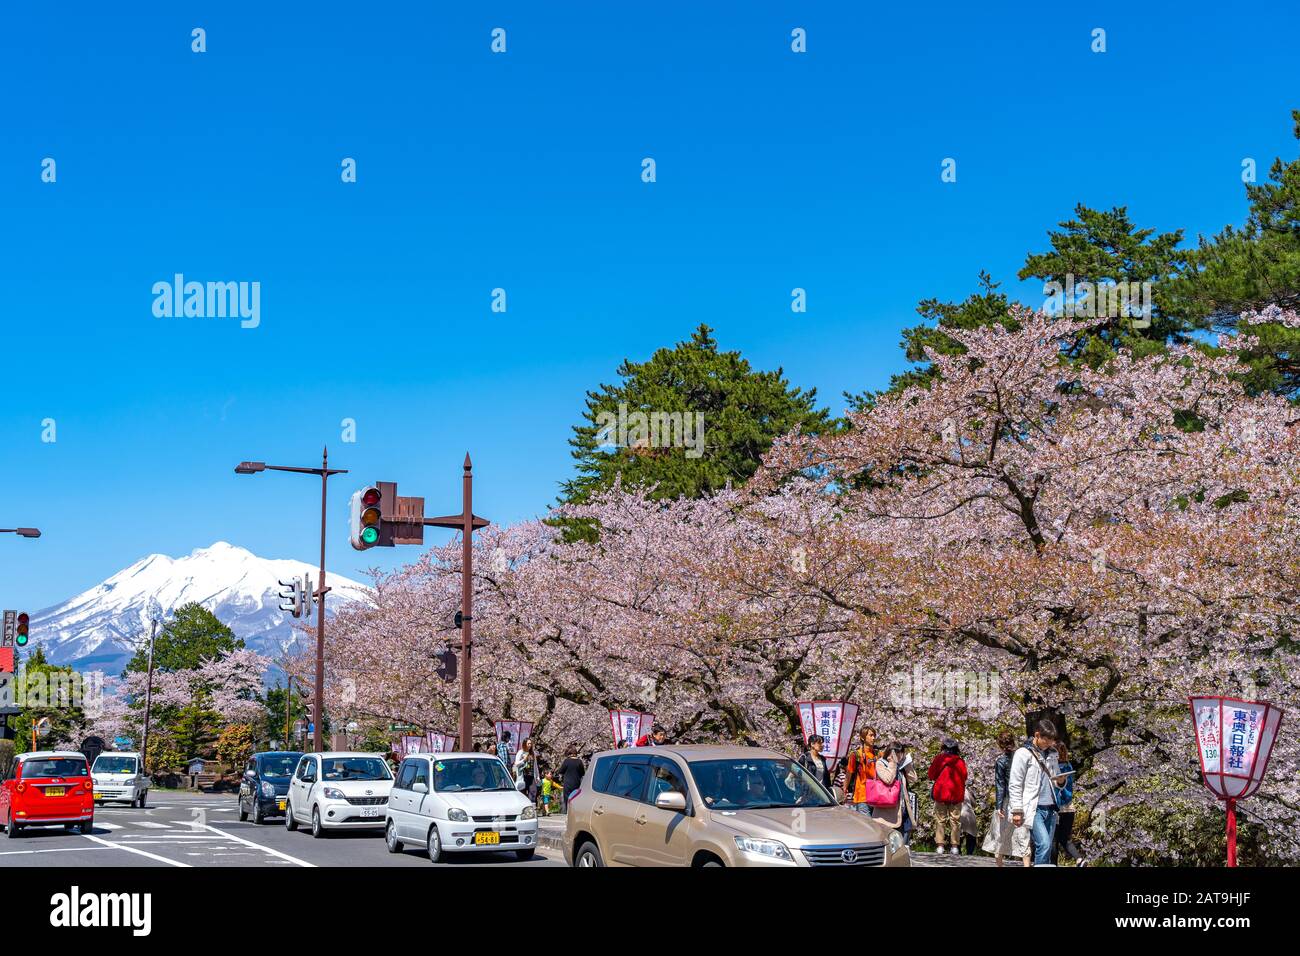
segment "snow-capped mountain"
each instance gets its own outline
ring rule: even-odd
[[[33,614],[30,628],[33,645],[39,643],[53,663],[70,664],[80,670],[100,670],[114,676],[122,671],[140,640],[149,634],[149,598],[156,598],[165,613],[191,601],[203,605],[233,630],[251,649],[274,656],[294,640],[294,619],[289,612],[280,610],[279,581],[310,575],[315,588],[319,568],[299,561],[263,559],[243,548],[219,541],[210,547],[197,549],[188,556],[176,559],[160,554],[151,554],[113,575],[102,583],[66,601]],[[331,613],[348,600],[368,600],[368,587],[332,573],[328,575],[327,613]]]

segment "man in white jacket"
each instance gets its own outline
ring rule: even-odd
[[[1021,746],[1014,754],[1010,771],[1008,809],[1013,824],[1017,827],[1030,827],[1034,849],[1033,863],[1037,866],[1050,863],[1058,810],[1057,786],[1065,780],[1060,774],[1056,750],[1057,730],[1050,720],[1044,719],[1035,724],[1032,740]]]

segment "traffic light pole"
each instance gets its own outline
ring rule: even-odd
[[[146,695],[146,701],[142,739],[141,759],[146,775],[148,772],[148,743],[150,727],[151,710],[152,681],[154,666],[154,653],[157,623],[155,618],[151,623],[151,631],[148,660]]]
[[[323,706],[325,623],[325,596],[327,592],[325,560],[326,550],[326,510],[328,477],[337,474],[346,474],[346,470],[328,468],[328,450],[323,448],[321,468],[267,465],[263,462],[243,462],[235,468],[236,474],[253,474],[267,470],[282,471],[318,475],[321,479],[321,515],[319,589],[316,593],[318,619],[312,718],[314,725],[314,752],[323,752]]]

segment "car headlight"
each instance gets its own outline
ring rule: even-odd
[[[888,839],[888,847],[891,854],[896,853],[904,844],[903,834],[899,830],[895,829],[890,832]]]
[[[345,794],[338,788],[327,787],[322,790],[323,795],[326,799],[337,800],[345,800],[346,798]]]
[[[459,822],[461,823],[468,822],[469,818],[465,810],[458,808],[451,808],[448,812],[448,820],[452,822]]]
[[[735,836],[736,848],[745,853],[765,858],[787,862],[793,862],[793,858],[785,845],[777,841],[758,839],[741,836]]]
[[[524,807],[521,813],[520,818],[524,820],[531,820],[536,818],[536,807],[531,804],[525,807]]]
[[[275,788],[269,781],[263,781],[260,786],[260,790],[263,796],[270,798],[275,797]]]

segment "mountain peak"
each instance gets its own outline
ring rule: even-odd
[[[208,557],[232,557],[243,559],[256,557],[253,553],[244,548],[225,541],[217,541],[207,547],[194,549],[189,556],[193,558]]]

